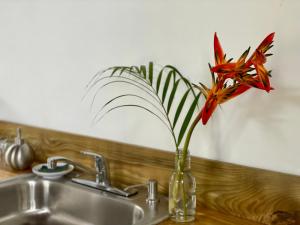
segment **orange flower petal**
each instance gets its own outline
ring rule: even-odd
[[[247,60],[246,65],[247,66],[251,66],[253,63],[253,59],[257,54],[257,52],[259,52],[263,54],[268,50],[273,41],[275,34],[275,32],[274,32],[270,34],[261,42],[261,43],[257,48],[256,50],[251,57]]]
[[[260,51],[256,50],[253,55],[251,62],[255,65],[256,64],[262,64],[266,63],[266,58],[264,54]]]
[[[206,101],[204,106],[202,110],[202,121],[203,125],[205,125],[211,116],[218,104],[217,99],[211,95],[210,96]]]
[[[215,64],[218,65],[224,63],[224,53],[219,40],[217,36],[217,33],[215,33],[214,36],[214,46],[215,60]]]
[[[275,34],[275,32],[274,32],[270,34],[261,42],[262,43],[258,46],[257,50],[263,52],[263,53],[267,51],[268,47],[272,44]]]
[[[227,63],[223,64],[220,64],[215,66],[211,68],[211,72],[220,73],[226,73],[230,72],[236,68],[236,63]]]
[[[263,87],[262,89],[266,90],[268,93],[271,89],[270,83],[269,79],[268,72],[262,64],[255,64],[255,68],[257,72],[258,76],[259,79]]]

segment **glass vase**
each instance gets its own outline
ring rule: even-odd
[[[196,182],[194,177],[191,172],[190,159],[190,155],[188,151],[184,160],[182,150],[180,150],[176,153],[175,162],[175,169],[172,174],[169,181],[169,214],[172,221],[179,222],[190,222],[195,219],[196,209]]]

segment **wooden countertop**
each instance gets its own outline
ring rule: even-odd
[[[184,223],[181,225],[262,225],[262,224],[235,217],[228,215],[222,214],[215,211],[213,211],[206,209],[199,209],[197,213],[196,219],[194,222],[188,223]],[[159,224],[160,225],[178,225],[181,223],[176,223],[168,219]]]
[[[0,181],[4,179],[5,179],[19,175],[23,174],[24,173],[28,172],[30,171],[18,172],[10,171],[3,169],[0,168]]]
[[[228,215],[222,214],[218,212],[207,209],[199,209],[195,221],[190,223],[185,223],[183,224],[190,225],[199,225],[197,224],[204,225],[255,225],[261,225],[260,223],[256,223]],[[28,171],[30,170],[20,172],[10,171],[2,169],[0,169],[0,181],[12,177],[23,174],[31,171]],[[174,222],[169,219],[168,219],[159,224],[160,225],[177,225],[179,224]]]

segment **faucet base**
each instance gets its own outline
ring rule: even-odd
[[[114,187],[103,185],[102,185],[94,181],[90,181],[85,179],[76,178],[72,178],[72,181],[76,183],[80,184],[97,189],[103,191],[109,192],[115,194],[125,197],[130,197],[138,193],[139,192],[135,189],[126,190],[126,191]]]

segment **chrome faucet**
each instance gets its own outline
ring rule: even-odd
[[[82,151],[81,154],[94,157],[95,161],[95,171],[92,171],[95,173],[96,177],[95,181],[79,178],[72,178],[72,181],[83,185],[95,188],[99,190],[110,192],[119,195],[126,197],[132,196],[133,195],[137,193],[137,189],[123,190],[119,189],[110,185],[109,173],[106,161],[104,157],[99,154],[94,153],[89,151]],[[92,170],[80,164],[61,156],[55,156],[47,159],[47,167],[50,169],[55,169],[57,165],[58,162],[64,162],[72,165],[84,171],[90,171]]]
[[[107,164],[105,159],[102,155],[98,154],[88,151],[81,151],[80,153],[84,155],[94,157],[95,161],[96,179],[96,183],[101,185],[106,186],[110,185],[109,173]]]
[[[93,171],[89,168],[73,161],[69,159],[62,156],[54,156],[47,158],[47,165],[48,169],[55,169],[57,167],[57,163],[59,162],[73,165],[73,166],[82,171],[86,172],[90,172]]]
[[[96,180],[95,182],[100,185],[105,186],[110,185],[110,182],[108,169],[106,161],[103,156],[100,155],[89,151],[81,151],[80,153],[84,155],[94,157],[95,161],[95,171],[93,171],[96,175]],[[47,167],[50,169],[54,169],[57,167],[57,163],[60,162],[64,162],[68,164],[71,164],[77,168],[84,171],[91,171],[91,169],[62,156],[52,156],[54,157],[49,157],[47,160]]]

